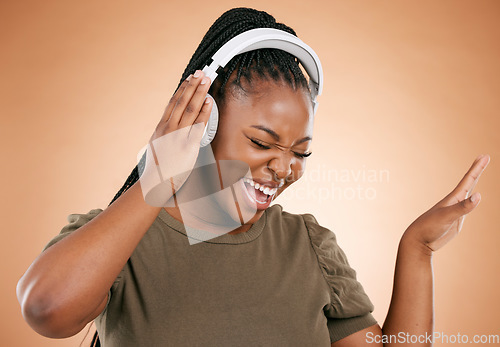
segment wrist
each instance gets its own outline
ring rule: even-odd
[[[433,254],[433,250],[422,241],[415,237],[408,228],[403,235],[400,241],[399,246],[399,251],[405,252],[403,254],[408,255],[415,259],[420,260],[427,261],[431,259]]]

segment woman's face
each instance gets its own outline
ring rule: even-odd
[[[272,200],[302,176],[312,140],[313,120],[312,102],[308,91],[300,88],[294,90],[288,84],[259,78],[253,80],[251,86],[242,82],[243,90],[237,90],[232,93],[227,90],[225,102],[219,106],[220,119],[216,135],[212,143],[212,148],[216,161],[240,161],[248,165],[250,171],[234,185],[234,193],[239,201],[239,209],[253,212],[251,219],[243,218],[244,224],[250,225],[259,219]],[[235,220],[242,220],[240,213],[231,217]],[[220,206],[227,211],[234,211],[234,207]],[[220,205],[235,202],[221,201]]]

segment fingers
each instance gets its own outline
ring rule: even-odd
[[[467,172],[458,184],[449,194],[436,204],[433,208],[440,208],[452,205],[465,199],[469,197],[470,193],[474,188],[477,183],[480,176],[489,163],[490,159],[489,155],[481,155],[476,158],[474,162]]]
[[[210,79],[204,76],[203,71],[197,70],[195,74],[191,75],[187,84],[183,92],[178,99],[174,107],[169,121],[173,125],[177,124],[181,128],[187,126],[192,125],[199,114],[204,102],[207,93],[210,86]]]
[[[480,176],[488,164],[490,160],[489,155],[480,155],[474,162],[468,171],[453,191],[452,194],[456,196],[459,200],[467,198],[469,194],[475,186]]]
[[[204,101],[201,109],[198,116],[194,121],[193,123],[203,123],[206,125],[210,116],[213,105],[213,99],[209,97],[207,97]]]
[[[204,101],[201,109],[197,117],[190,126],[189,136],[195,139],[198,139],[198,143],[202,139],[205,127],[209,119],[211,112],[213,106],[214,108],[214,102],[211,97],[207,97]]]
[[[490,159],[489,155],[483,155],[477,158],[481,158],[478,160],[484,160],[484,164],[480,164],[483,165],[481,171],[475,180],[472,185],[468,190],[466,195],[465,198],[467,198],[470,193],[471,192],[473,191],[478,181],[480,176],[485,169],[488,165],[490,161]],[[488,157],[485,159],[481,159],[485,157]]]
[[[210,115],[211,103],[213,100],[207,98],[207,93],[210,86],[210,80],[208,77],[202,76],[201,81],[197,89],[191,99],[190,103],[187,105],[179,125],[180,127],[189,126],[195,123],[203,122],[203,119],[206,118],[205,123],[208,121],[207,114]],[[201,115],[201,119],[199,122],[198,120]]]
[[[168,121],[175,106],[178,100],[184,91],[189,81],[189,77],[183,81],[177,90],[169,101],[169,102],[167,106],[160,122],[164,122]]]
[[[450,206],[443,207],[442,209],[436,210],[434,212],[439,219],[441,225],[447,225],[449,229],[443,234],[439,236],[426,245],[433,251],[436,251],[445,245],[461,231],[466,215],[472,211],[479,204],[481,197],[477,192],[470,197]],[[437,230],[440,228],[434,228]]]
[[[470,197],[450,206],[443,207],[443,211],[444,217],[449,223],[453,223],[453,222],[461,217],[466,215],[472,211],[479,203],[481,199],[480,193],[476,192]],[[463,220],[459,225],[458,232],[463,222]]]

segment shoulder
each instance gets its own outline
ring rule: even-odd
[[[93,209],[86,213],[76,213],[68,215],[67,218],[68,223],[61,229],[60,233],[51,240],[49,242],[44,248],[44,251],[54,244],[56,243],[76,230],[87,223],[94,218],[104,210],[97,208]]]
[[[282,207],[278,205],[272,205],[273,209],[270,214],[277,220],[288,226],[297,225],[301,226],[309,239],[311,247],[314,252],[326,283],[330,287],[331,304],[326,307],[326,315],[330,318],[347,318],[365,315],[373,311],[373,305],[366,294],[361,284],[358,282],[355,270],[351,267],[345,254],[338,244],[336,236],[331,230],[319,224],[315,217],[311,213],[299,214],[294,214],[283,211]]]
[[[329,229],[320,225],[314,216],[310,213],[298,214],[290,213],[284,210],[282,206],[278,204],[275,204],[268,208],[267,213],[267,223],[274,227],[280,226],[288,229],[292,228],[296,229],[300,229],[307,234],[314,246],[323,246],[327,248],[329,247],[336,246],[336,235]]]
[[[296,214],[285,211],[282,206],[278,204],[274,204],[267,209],[266,212],[267,223],[277,223],[288,226],[289,225],[295,225],[293,226],[301,225],[305,228],[314,227],[319,224],[313,215],[308,213],[304,214]],[[324,229],[324,231],[329,231],[328,229]]]
[[[68,215],[67,220],[70,223],[63,227],[62,232],[69,230],[75,230],[80,227],[82,226],[91,220],[104,210],[99,208],[90,210],[88,213],[80,214],[76,214],[78,213]]]
[[[299,239],[306,242],[311,250],[313,250],[321,266],[326,268],[326,264],[333,261],[347,264],[347,260],[344,253],[340,248],[337,243],[336,235],[329,229],[320,225],[314,216],[310,213],[298,214],[291,213],[284,211],[281,205],[276,204],[267,209],[266,223],[273,233],[275,238],[279,234],[283,234],[285,237],[294,239],[297,243]]]

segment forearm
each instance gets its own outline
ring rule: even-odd
[[[110,206],[92,220],[49,248],[36,259],[18,283],[17,294],[26,320],[34,329],[43,335],[67,335],[66,331],[73,332],[75,326],[83,326],[96,315],[96,310],[101,307],[111,286],[132,253],[157,216],[161,208],[147,205],[144,201],[139,181]]]
[[[376,326],[354,334],[345,339],[339,346],[363,346],[368,344],[365,338],[365,333],[371,333],[379,338],[378,340],[386,346],[407,345],[431,346],[433,334],[433,283],[432,254],[445,245],[460,232],[465,215],[471,212],[479,204],[480,196],[477,192],[467,199],[468,194],[472,191],[479,177],[489,163],[489,156],[480,155],[475,161],[467,173],[454,190],[430,209],[420,216],[408,227],[401,240],[396,261],[393,292],[390,307],[382,331],[378,331]]]
[[[432,258],[432,251],[422,244],[414,240],[405,233],[400,243],[397,256],[394,280],[394,285],[390,307],[382,330],[384,335],[391,336],[401,336],[403,333],[405,337],[419,336],[427,336],[432,335],[433,327],[433,281]],[[432,345],[422,338],[419,339],[423,343],[419,343],[413,345],[428,346]],[[389,343],[385,346],[393,346],[398,345]]]

